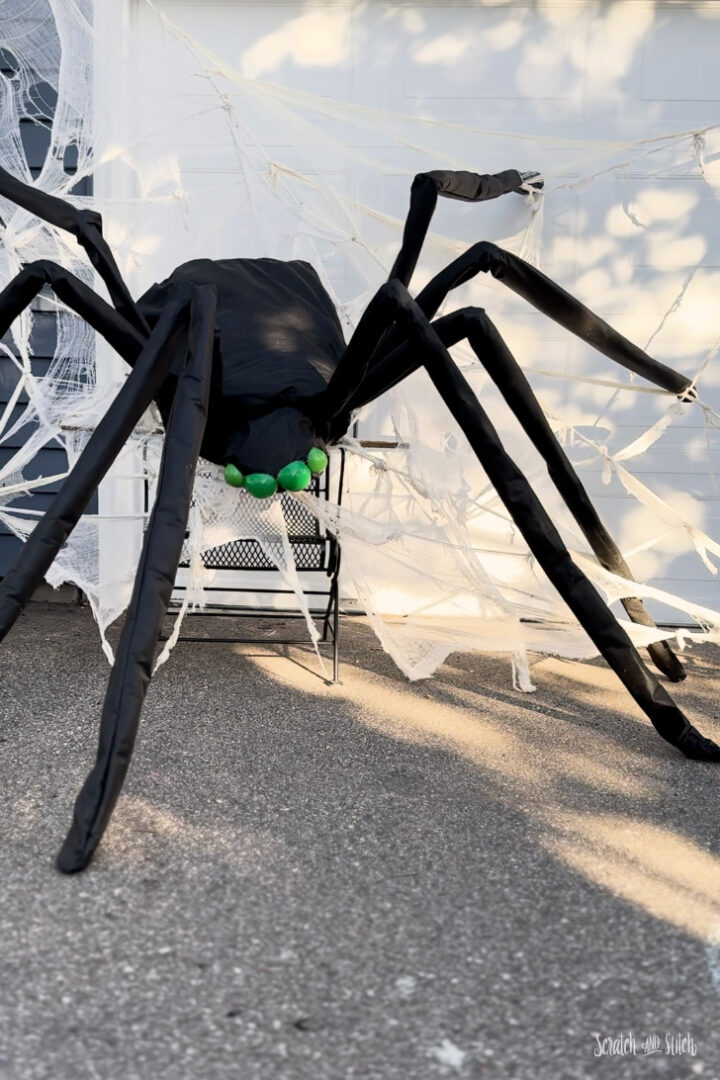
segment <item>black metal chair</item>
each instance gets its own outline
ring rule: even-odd
[[[282,495],[282,506],[297,570],[303,573],[313,573],[327,579],[327,588],[304,589],[305,596],[325,598],[321,608],[317,613],[311,603],[311,612],[317,623],[321,623],[318,647],[332,650],[333,682],[337,682],[339,674],[339,603],[338,580],[340,565],[340,547],[336,538],[321,526],[316,517],[290,495]],[[238,539],[206,551],[203,555],[203,564],[209,569],[234,572],[239,574],[275,571],[275,567],[256,540]],[[209,603],[201,611],[188,611],[186,618],[273,619],[277,620],[304,619],[303,613],[298,610],[246,605],[234,602],[230,605]],[[341,501],[344,480],[345,452],[340,448],[325,471],[314,478],[310,491],[318,498],[328,500],[334,488],[337,504]],[[299,637],[266,638],[241,636],[230,633],[224,636],[199,634],[181,634],[177,641],[188,642],[289,645],[303,643]],[[259,588],[251,584],[243,584],[239,581],[206,587],[205,593],[221,593],[241,597],[246,594],[279,596],[293,595],[292,590],[280,587]],[[186,586],[175,584],[175,594],[184,592]],[[189,563],[183,562],[179,566],[185,570]],[[167,634],[160,638],[167,641]]]

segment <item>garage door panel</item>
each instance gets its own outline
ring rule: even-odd
[[[612,208],[605,211],[603,222],[607,234],[617,242],[619,252],[631,257],[634,265],[663,270],[687,269],[699,264],[707,267],[720,265],[720,237],[716,228],[718,208],[713,190],[700,175],[681,177],[627,178],[616,182]]]
[[[247,77],[258,78],[317,94],[348,100],[352,94],[350,61],[352,4],[321,4],[313,9],[301,2],[242,4],[204,2],[200,4],[175,3],[171,5],[174,19],[186,32],[198,39]],[[162,49],[162,34],[157,34],[158,44]]]
[[[641,465],[631,462],[624,464],[627,471],[652,492],[665,501],[672,507],[681,505],[676,493],[681,490],[684,502],[690,496],[693,500],[713,501],[717,500],[720,486],[720,455],[716,455],[714,462],[715,467],[712,472],[694,469],[683,468],[683,461],[675,462],[668,460],[668,468],[657,468],[657,459],[654,467]],[[582,470],[583,483],[593,499],[607,498],[608,493],[607,488],[602,479],[602,468],[600,464],[596,466],[585,466]],[[620,494],[621,482],[617,478],[610,482]]]
[[[675,6],[681,9],[671,12],[661,12],[659,17],[653,20],[644,37],[642,54],[641,97],[645,100],[673,100],[690,102],[713,101],[716,95],[712,74],[717,62],[717,26],[720,13],[712,11],[712,4],[689,4]]]

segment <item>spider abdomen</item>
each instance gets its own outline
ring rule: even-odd
[[[304,460],[310,447],[323,442],[303,406],[326,387],[346,347],[335,306],[313,267],[307,262],[262,258],[217,260],[198,259],[179,266],[166,280],[151,287],[138,303],[151,326],[171,297],[191,286],[213,284],[217,295],[216,328],[212,386],[202,455],[220,464],[235,463],[242,471],[275,473],[293,460]],[[166,423],[164,401],[172,396],[161,392],[157,401]]]

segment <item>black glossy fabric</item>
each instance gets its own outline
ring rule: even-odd
[[[323,444],[324,424],[315,425],[310,400],[325,389],[346,347],[335,307],[312,266],[302,261],[284,262],[272,259],[236,259],[232,260],[195,260],[180,267],[165,281],[151,287],[138,303],[151,326],[156,320],[170,297],[199,285],[211,284],[217,294],[217,314],[210,410],[213,421],[205,434],[201,452],[205,458],[222,465],[232,462],[244,473],[261,472],[276,475],[288,462],[305,459],[312,446]],[[170,381],[159,396],[159,407],[166,423],[175,389]]]
[[[516,170],[508,170],[495,174],[479,174],[463,171],[435,171],[419,174],[415,177],[411,189],[410,206],[405,224],[401,249],[390,273],[390,279],[396,279],[408,286],[413,273],[439,196],[469,201],[488,201],[519,190],[522,182],[520,173]]]
[[[60,299],[105,337],[111,346],[132,366],[147,340],[145,335],[137,330],[126,318],[68,270],[49,260],[39,260],[25,266],[0,293],[0,339],[7,332],[15,318],[30,305],[45,284],[49,285]]]
[[[690,380],[650,357],[546,275],[517,256],[489,242],[476,243],[432,279],[417,297],[418,306],[431,319],[449,291],[472,278],[479,272],[488,272],[537,309],[588,343],[609,358],[670,392],[680,395],[690,387]]]
[[[76,801],[72,824],[57,860],[58,869],[70,874],[86,867],[105,829],[124,782],[136,738],[142,707],[151,676],[161,625],[167,611],[185,536],[195,469],[204,427],[207,421],[216,297],[211,286],[194,289],[190,303],[189,358],[179,377],[175,400],[169,417],[158,480],[157,496],[147,529],[127,617],[122,632],[108,686],[101,719],[97,760]]]

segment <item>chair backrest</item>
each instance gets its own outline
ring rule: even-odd
[[[281,504],[298,572],[312,571],[333,574],[337,564],[338,545],[334,536],[322,528],[317,518],[292,496],[286,494],[281,497]],[[275,566],[255,539],[238,539],[204,552],[203,563],[208,569],[246,572],[274,570]],[[330,496],[331,486],[336,487],[336,498],[339,505],[342,493],[344,468],[344,450],[340,448],[336,483],[332,462],[324,472],[315,476],[309,490],[315,497],[328,500]],[[187,567],[188,562],[182,562],[180,567]]]

